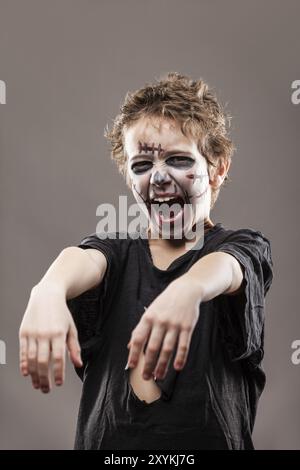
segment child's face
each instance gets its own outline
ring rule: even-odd
[[[165,225],[181,227],[181,232],[191,229],[196,222],[202,222],[209,217],[210,201],[210,183],[206,159],[199,153],[196,140],[183,135],[179,125],[166,119],[162,119],[159,121],[148,118],[142,118],[125,131],[124,140],[125,151],[127,155],[127,181],[130,185],[137,203],[145,204],[149,216],[151,208],[154,213],[154,221],[160,232]],[[164,204],[165,208],[173,204],[174,212],[159,213],[159,205]]]

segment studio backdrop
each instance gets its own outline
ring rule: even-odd
[[[230,179],[211,214],[212,221],[230,228],[252,228],[265,234],[271,241],[274,266],[274,281],[266,302],[265,353],[264,365],[267,376],[267,385],[260,401],[254,433],[254,442],[257,449],[300,449],[300,354],[296,353],[300,345],[299,286],[299,136],[300,110],[299,27],[300,5],[298,0],[211,1],[207,0],[143,0],[0,0],[0,202],[1,216],[0,351],[0,449],[72,449],[82,383],[68,364],[65,385],[45,396],[33,389],[29,379],[22,378],[18,369],[18,329],[32,289],[64,247],[78,244],[83,237],[95,231],[97,223],[96,208],[102,203],[118,204],[120,195],[131,196],[109,155],[109,150],[103,135],[105,126],[114,118],[126,93],[134,90],[170,71],[176,71],[196,79],[201,77],[211,85],[232,117],[231,135],[236,147],[230,171]]]

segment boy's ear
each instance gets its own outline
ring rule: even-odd
[[[217,189],[222,185],[231,165],[231,161],[229,160],[225,160],[221,158],[218,164],[217,168],[212,168],[210,174],[210,179],[209,181],[212,188]]]

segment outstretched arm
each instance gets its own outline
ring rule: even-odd
[[[129,345],[128,367],[133,368],[137,365],[138,358],[145,342],[149,339],[146,351],[143,378],[147,380],[151,378],[152,372],[159,380],[165,376],[171,355],[178,341],[177,352],[174,363],[174,368],[178,370],[182,369],[186,362],[193,331],[198,320],[200,303],[208,301],[221,294],[228,294],[232,295],[238,292],[242,285],[243,273],[240,265],[233,255],[221,252],[215,252],[205,256],[195,263],[188,272],[171,283],[152,303],[143,315],[140,321],[132,333]]]
[[[23,376],[31,375],[32,383],[35,388],[40,388],[45,394],[51,389],[50,366],[52,361],[55,384],[60,385],[64,382],[65,359],[66,346],[73,364],[78,367],[82,366],[79,343],[78,342],[77,331],[66,301],[98,285],[103,278],[107,267],[106,257],[99,251],[94,249],[83,250],[77,247],[66,247],[51,265],[46,273],[39,283],[33,287],[25,313],[19,330],[20,350],[20,369]]]

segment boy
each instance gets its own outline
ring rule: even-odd
[[[147,237],[110,238],[93,234],[83,239],[78,247],[65,248],[38,284],[33,288],[20,330],[20,365],[23,375],[31,375],[33,386],[47,393],[50,389],[49,362],[53,362],[55,385],[62,385],[64,378],[64,359],[66,345],[83,385],[76,435],[75,449],[253,449],[251,437],[258,399],[265,385],[265,376],[262,369],[264,320],[264,299],[273,279],[270,242],[262,233],[251,229],[230,230],[212,222],[210,213],[229,170],[233,147],[227,133],[226,118],[217,100],[203,80],[193,81],[176,73],[169,73],[166,77],[127,96],[119,114],[106,134],[112,145],[112,155],[138,202],[142,205],[149,218]],[[162,209],[171,206],[169,215]]]

